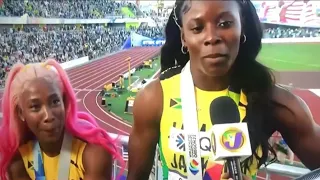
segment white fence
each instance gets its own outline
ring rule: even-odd
[[[65,62],[60,64],[63,69],[68,69],[73,68],[77,66],[82,65],[89,62],[89,57],[87,56],[80,58]]]

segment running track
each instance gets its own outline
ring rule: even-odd
[[[100,104],[100,99],[98,95],[104,85],[112,82],[118,80],[119,75],[128,71],[128,63],[124,60],[128,57],[131,57],[131,67],[139,66],[142,62],[151,58],[159,53],[159,48],[155,47],[148,47],[146,48],[134,48],[108,56],[100,60],[94,61],[88,64],[68,70],[67,71],[69,77],[76,94],[78,100],[78,106],[79,110],[88,112],[96,118],[100,126],[109,132],[125,135],[129,135],[131,130],[131,126],[123,121],[105,112]],[[304,100],[308,105],[313,115],[316,122],[320,125],[320,111],[316,109],[320,104],[320,98],[314,93],[308,90],[294,90],[293,92]],[[288,179],[286,178],[272,177],[272,179]],[[0,101],[2,98],[2,92],[0,92]]]
[[[101,126],[109,132],[118,134],[129,135],[130,130],[131,126],[124,122],[112,116],[105,112],[100,104],[101,99],[97,96],[105,84],[109,84],[113,81],[117,81],[120,74],[123,74],[128,71],[128,63],[124,60],[128,57],[131,57],[131,67],[135,67],[139,65],[144,61],[149,59],[153,57],[159,53],[159,48],[151,47],[149,48],[136,48],[124,51],[124,52],[115,54],[101,60],[90,63],[81,67],[72,69],[67,72],[71,81],[72,85],[76,91],[77,99],[81,100],[78,104],[79,109],[88,112],[96,118]]]

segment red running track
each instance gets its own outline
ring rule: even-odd
[[[67,71],[68,74],[73,87],[76,93],[77,99],[79,99],[78,106],[79,110],[85,111],[89,113],[95,117],[100,125],[109,132],[118,134],[129,135],[131,127],[130,125],[116,118],[104,111],[100,104],[100,99],[98,95],[104,85],[112,82],[118,80],[120,74],[123,74],[128,71],[128,63],[124,60],[128,57],[131,57],[131,67],[135,67],[139,65],[144,61],[149,59],[153,57],[159,53],[159,48],[155,47],[149,47],[147,48],[135,48],[119,53],[109,56],[101,60],[95,61],[86,65],[72,69]]]

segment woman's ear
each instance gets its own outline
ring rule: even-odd
[[[21,121],[25,121],[25,119],[23,115],[22,110],[19,106],[16,106],[16,110],[18,117]]]
[[[180,30],[181,34],[180,32],[182,46],[185,46],[185,35],[182,29]]]

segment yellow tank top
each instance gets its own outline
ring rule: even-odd
[[[82,155],[85,147],[87,143],[75,138],[73,138],[72,145],[72,149],[70,167],[69,180],[82,180],[84,177],[84,170],[82,162]],[[19,149],[19,151],[22,157],[24,164],[26,170],[32,180],[35,180],[35,174],[33,168],[33,153],[34,141],[30,141],[26,144],[22,145]],[[47,156],[44,152],[42,155],[44,163],[44,169],[46,177],[46,180],[58,180],[58,169],[59,155],[55,157],[51,157]]]
[[[187,173],[187,167],[185,157],[185,150],[182,115],[180,92],[180,74],[177,74],[170,77],[165,77],[166,75],[162,74],[161,80],[161,84],[163,91],[163,110],[160,125],[160,140],[159,144],[160,148],[160,156],[162,165],[163,179],[168,179],[169,176],[174,178],[169,179],[179,180],[181,177],[186,179]],[[224,166],[224,162],[215,162],[211,160],[212,152],[210,139],[211,135],[209,132],[212,126],[209,111],[210,104],[215,98],[228,95],[238,104],[242,104],[243,106],[238,105],[241,121],[243,120],[246,114],[245,104],[246,106],[247,104],[246,96],[242,92],[236,93],[229,90],[217,91],[205,91],[195,88],[196,96],[198,124],[200,135],[200,144],[202,160],[203,176],[203,180],[215,180],[219,179]],[[246,174],[254,178],[257,172],[257,161],[255,160],[251,166],[250,171]]]

